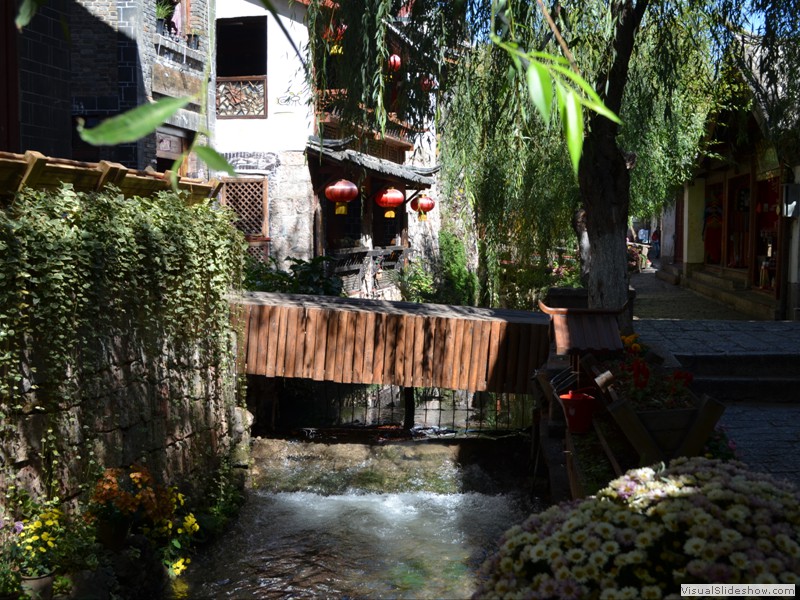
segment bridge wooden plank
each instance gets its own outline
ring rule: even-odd
[[[278,306],[271,306],[268,315],[268,323],[266,328],[267,342],[267,352],[265,361],[265,375],[269,377],[274,377],[276,371],[275,367],[276,361],[279,332],[279,324],[280,318]]]
[[[469,377],[471,357],[474,340],[475,324],[474,320],[463,321],[463,338],[459,349],[460,353],[456,371],[458,376],[453,385],[454,389],[467,389],[469,386]]]
[[[435,322],[434,353],[433,358],[434,363],[433,368],[433,385],[436,387],[448,387],[449,381],[445,383],[444,370],[444,364],[445,352],[447,348],[447,343],[446,332],[448,319],[436,317]]]
[[[424,368],[426,347],[425,346],[425,339],[426,335],[425,331],[427,319],[420,316],[414,316],[414,339],[411,382],[413,387],[422,387],[424,384]]]
[[[454,390],[458,389],[458,382],[461,376],[461,353],[463,352],[464,336],[464,319],[448,319],[448,323],[453,327],[447,327],[448,331],[452,330],[452,334],[448,339],[447,344],[450,348],[451,352],[451,357],[449,363],[449,371],[444,373],[445,382],[449,380],[447,387]],[[448,368],[448,361],[445,361],[445,368]]]
[[[394,383],[395,369],[395,364],[397,349],[397,321],[398,315],[392,314],[387,314],[385,320],[385,329],[384,354],[383,383],[388,384]]]
[[[376,313],[372,312],[366,314],[366,322],[364,332],[364,353],[362,373],[362,383],[372,383],[375,381],[373,376],[375,337]]]
[[[307,308],[303,308],[298,311],[298,320],[297,339],[295,352],[294,377],[300,378],[304,378],[304,357],[306,350],[306,332],[308,320]]]
[[[398,314],[394,315],[396,332],[395,343],[395,356],[392,383],[402,386],[404,382],[404,371],[406,355],[405,353],[407,332],[406,327],[406,316]]]
[[[252,306],[250,312],[247,343],[247,373],[254,374],[264,374],[259,372],[259,352],[263,355],[266,351],[265,344],[260,342],[262,328],[260,322],[263,313],[267,312],[268,319],[268,307],[260,306]],[[266,336],[266,328],[263,328],[265,332],[264,336]]]
[[[367,321],[367,313],[357,312],[353,314],[355,320],[354,333],[354,350],[352,380],[357,383],[363,382],[365,341],[366,342],[365,336]]]
[[[422,374],[421,378],[423,387],[430,387],[434,386],[434,348],[436,328],[435,318],[429,317],[423,319],[423,331],[422,346],[423,350],[422,361]]]
[[[353,370],[354,354],[353,349],[355,345],[355,314],[350,311],[342,311],[343,321],[343,335],[344,343],[342,353],[342,383],[349,383],[353,382]]]
[[[337,332],[335,345],[336,351],[334,366],[334,371],[332,375],[327,377],[328,380],[343,383],[344,364],[347,353],[346,339],[347,329],[348,311],[338,311],[335,316],[337,319]]]
[[[287,323],[290,309],[284,305],[278,308],[279,317],[278,326],[278,338],[275,362],[275,377],[284,377],[287,336]]]
[[[302,377],[308,379],[313,379],[314,375],[314,365],[317,343],[317,323],[320,311],[315,308],[307,308],[306,313],[303,363],[302,370]]]
[[[531,330],[530,326],[524,325],[519,325],[520,330],[518,355],[517,376],[514,391],[521,394],[527,393],[528,383],[532,374],[528,369],[530,347],[531,345]]]
[[[386,319],[386,314],[377,313],[375,316],[374,340],[372,380],[373,383],[385,383],[383,376],[385,353],[386,325],[385,323]]]
[[[296,356],[298,331],[298,320],[301,314],[302,309],[298,307],[287,307],[286,328],[285,356],[283,363],[283,376],[289,378],[294,378],[294,369]]]
[[[338,312],[334,310],[326,311],[327,323],[326,343],[324,375],[323,380],[335,381],[336,344],[338,335],[338,327],[339,323],[338,316]]]
[[[315,310],[316,314],[315,320],[314,347],[313,372],[312,379],[318,381],[323,381],[325,376],[325,371],[328,337],[327,333],[328,327],[328,319],[330,311],[322,309]]]
[[[491,323],[483,320],[477,320],[475,324],[473,335],[473,342],[470,363],[469,375],[467,387],[468,391],[479,391],[485,383],[486,364],[486,360],[488,356],[488,346],[489,334],[491,330]]]
[[[487,385],[487,391],[502,391],[502,384],[505,355],[505,343],[506,323],[499,321],[494,321],[492,325],[490,344],[489,365],[489,369]]]
[[[414,368],[415,360],[414,348],[417,317],[410,315],[403,316],[404,322],[404,357],[403,380],[402,385],[405,387],[413,387]]]

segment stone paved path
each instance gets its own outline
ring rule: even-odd
[[[673,354],[727,356],[733,360],[742,356],[742,370],[748,369],[744,356],[768,357],[778,355],[796,356],[800,365],[800,322],[755,321],[714,300],[707,299],[688,289],[672,285],[657,278],[654,269],[633,275],[631,284],[637,291],[634,307],[634,328],[644,342],[664,348]],[[728,436],[736,442],[740,458],[752,468],[792,482],[800,489],[800,389],[787,389],[786,403],[733,402],[720,398],[727,406],[720,423],[727,428]]]

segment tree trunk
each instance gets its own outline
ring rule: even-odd
[[[595,122],[591,135],[586,137],[579,173],[581,195],[586,211],[586,228],[589,243],[587,256],[582,256],[582,260],[587,267],[587,284],[589,295],[589,308],[622,308],[627,300],[627,264],[626,239],[628,212],[630,197],[629,187],[630,177],[623,154],[607,130],[603,136],[603,130],[612,129],[603,124]]]
[[[628,282],[626,241],[628,212],[630,201],[630,176],[624,154],[617,144],[618,124],[595,114],[589,121],[579,169],[579,183],[581,196],[586,213],[586,226],[589,243],[587,256],[580,257],[587,263],[589,308],[621,309],[627,301]],[[614,43],[614,60],[607,74],[598,78],[597,88],[607,107],[619,115],[636,34],[649,0],[612,2],[610,9],[616,20]],[[627,310],[620,315],[620,326],[623,331],[629,331],[632,324]]]

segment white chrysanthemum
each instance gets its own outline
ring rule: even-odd
[[[644,586],[641,591],[641,596],[643,600],[660,600],[662,597],[662,593],[661,589],[657,586]]]

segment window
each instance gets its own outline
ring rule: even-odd
[[[265,17],[249,17],[247,18],[221,19],[217,21],[217,118],[267,118],[267,22]]]
[[[234,211],[238,217],[234,225],[245,235],[249,246],[248,251],[250,255],[259,260],[265,261],[269,255],[268,198],[267,177],[244,177],[242,178],[223,178],[223,185],[220,195],[220,202]]]

